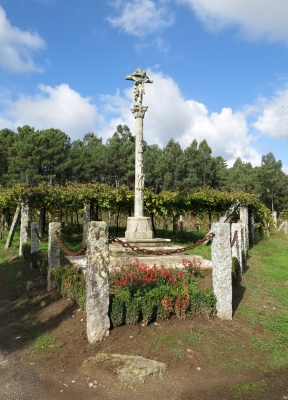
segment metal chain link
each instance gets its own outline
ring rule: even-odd
[[[48,241],[48,237],[45,239],[40,237],[39,233],[37,228],[34,228],[34,230],[38,239],[43,243],[47,243]]]
[[[196,247],[201,245],[208,240],[212,239],[214,237],[214,233],[210,233],[210,234],[199,240],[194,244],[193,243],[185,247],[178,249],[164,250],[166,251],[160,250],[149,250],[145,248],[141,248],[132,245],[117,238],[113,236],[109,236],[109,240],[117,243],[126,248],[130,248],[132,250],[136,252],[140,252],[144,254],[155,255],[168,255],[180,253],[190,250]]]
[[[231,249],[233,247],[235,243],[237,238],[238,232],[239,231],[235,230],[233,239],[232,240],[230,245]]]
[[[82,254],[82,253],[86,251],[87,247],[85,244],[81,249],[76,252],[71,252],[67,249],[63,243],[60,235],[59,232],[55,232],[55,234],[60,246],[66,255],[71,256],[78,256]]]

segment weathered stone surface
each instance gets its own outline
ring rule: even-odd
[[[274,222],[274,226],[277,227],[277,211],[273,211],[272,214],[272,215]]]
[[[212,241],[212,245],[211,249],[212,255],[212,268],[213,288],[217,301],[216,305],[217,315],[220,319],[227,320],[231,320],[232,318],[232,262],[230,242],[230,224],[222,223],[216,223],[212,225],[212,230],[215,235]]]
[[[39,232],[39,222],[31,222],[31,254],[39,251],[39,240],[37,235],[35,231],[35,229]]]
[[[149,217],[145,217],[141,216],[143,217],[129,217],[127,220],[127,229],[125,233],[125,239],[128,241],[132,239],[152,239],[154,236],[152,229],[151,219]]]
[[[86,244],[87,230],[87,226],[88,224],[91,220],[91,207],[88,203],[84,205],[83,220],[83,244]]]
[[[28,220],[29,206],[27,202],[25,202],[21,204],[21,217],[20,234],[20,238],[19,255],[22,255],[22,247],[27,241],[27,230],[25,229],[28,229]]]
[[[243,268],[242,249],[242,245],[243,245],[242,241],[242,237],[241,232],[242,224],[240,223],[232,223],[231,226],[231,241],[232,241],[234,237],[235,231],[237,231],[237,235],[236,240],[231,250],[232,250],[232,257],[236,257],[239,263],[240,269],[240,273],[242,277],[243,272]]]
[[[145,382],[145,379],[149,376],[162,377],[165,372],[166,372],[167,368],[166,364],[156,361],[145,358],[141,356],[129,356],[118,354],[114,354],[100,353],[95,356],[90,358],[83,363],[83,367],[92,366],[98,364],[103,365],[114,370],[118,375],[118,379],[123,382],[133,385],[141,382]]]
[[[48,261],[47,282],[47,290],[50,291],[51,289],[51,280],[50,282],[51,273],[52,269],[60,266],[60,247],[55,233],[57,232],[61,233],[61,223],[59,222],[51,222],[53,223],[49,223],[49,229],[48,250]]]
[[[108,278],[109,258],[108,235],[108,228],[106,222],[97,222],[93,221],[88,223],[87,230],[87,238],[86,242],[87,246],[86,259],[86,302],[87,324],[87,335],[89,343],[94,343],[103,339],[104,337],[109,335],[110,321],[108,316],[109,302],[109,287]]]
[[[248,254],[249,246],[249,215],[248,208],[247,206],[243,207],[245,206],[241,207],[240,208],[240,220],[243,225],[243,243],[244,259],[246,260]]]
[[[255,241],[255,222],[254,217],[254,213],[253,209],[250,213],[249,224],[249,242],[253,247],[253,245]]]

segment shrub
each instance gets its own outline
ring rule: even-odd
[[[61,294],[76,302],[81,308],[86,309],[86,280],[82,273],[73,267],[67,266],[63,267],[54,268],[51,272],[51,286],[55,288],[60,290]]]

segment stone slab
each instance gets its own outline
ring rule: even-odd
[[[161,378],[167,370],[167,366],[164,363],[148,359],[141,356],[130,356],[118,354],[100,353],[95,356],[96,357],[91,357],[83,363],[83,367],[92,367],[92,369],[94,365],[102,365],[113,370],[118,376],[118,380],[125,383],[133,385],[139,383],[144,383],[148,376],[154,376],[158,378]]]

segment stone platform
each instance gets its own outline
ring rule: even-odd
[[[186,255],[185,252],[168,255],[156,255],[152,254],[150,255],[144,254],[122,246],[114,241],[109,247],[110,268],[117,268],[128,262],[133,262],[137,259],[141,263],[151,266],[155,265],[159,267],[163,265],[175,268],[183,268],[182,259],[193,261],[195,259],[201,262],[201,269],[212,269],[212,261],[203,259],[203,257],[195,255]],[[180,249],[180,246],[167,246],[171,239],[160,239],[153,239],[129,240],[129,244],[142,248],[147,248],[148,250],[159,251],[168,251],[174,249]],[[75,257],[71,256],[66,256],[70,263],[79,267],[85,271],[86,266],[86,256],[79,256]],[[122,242],[126,242],[125,238],[121,238]]]

